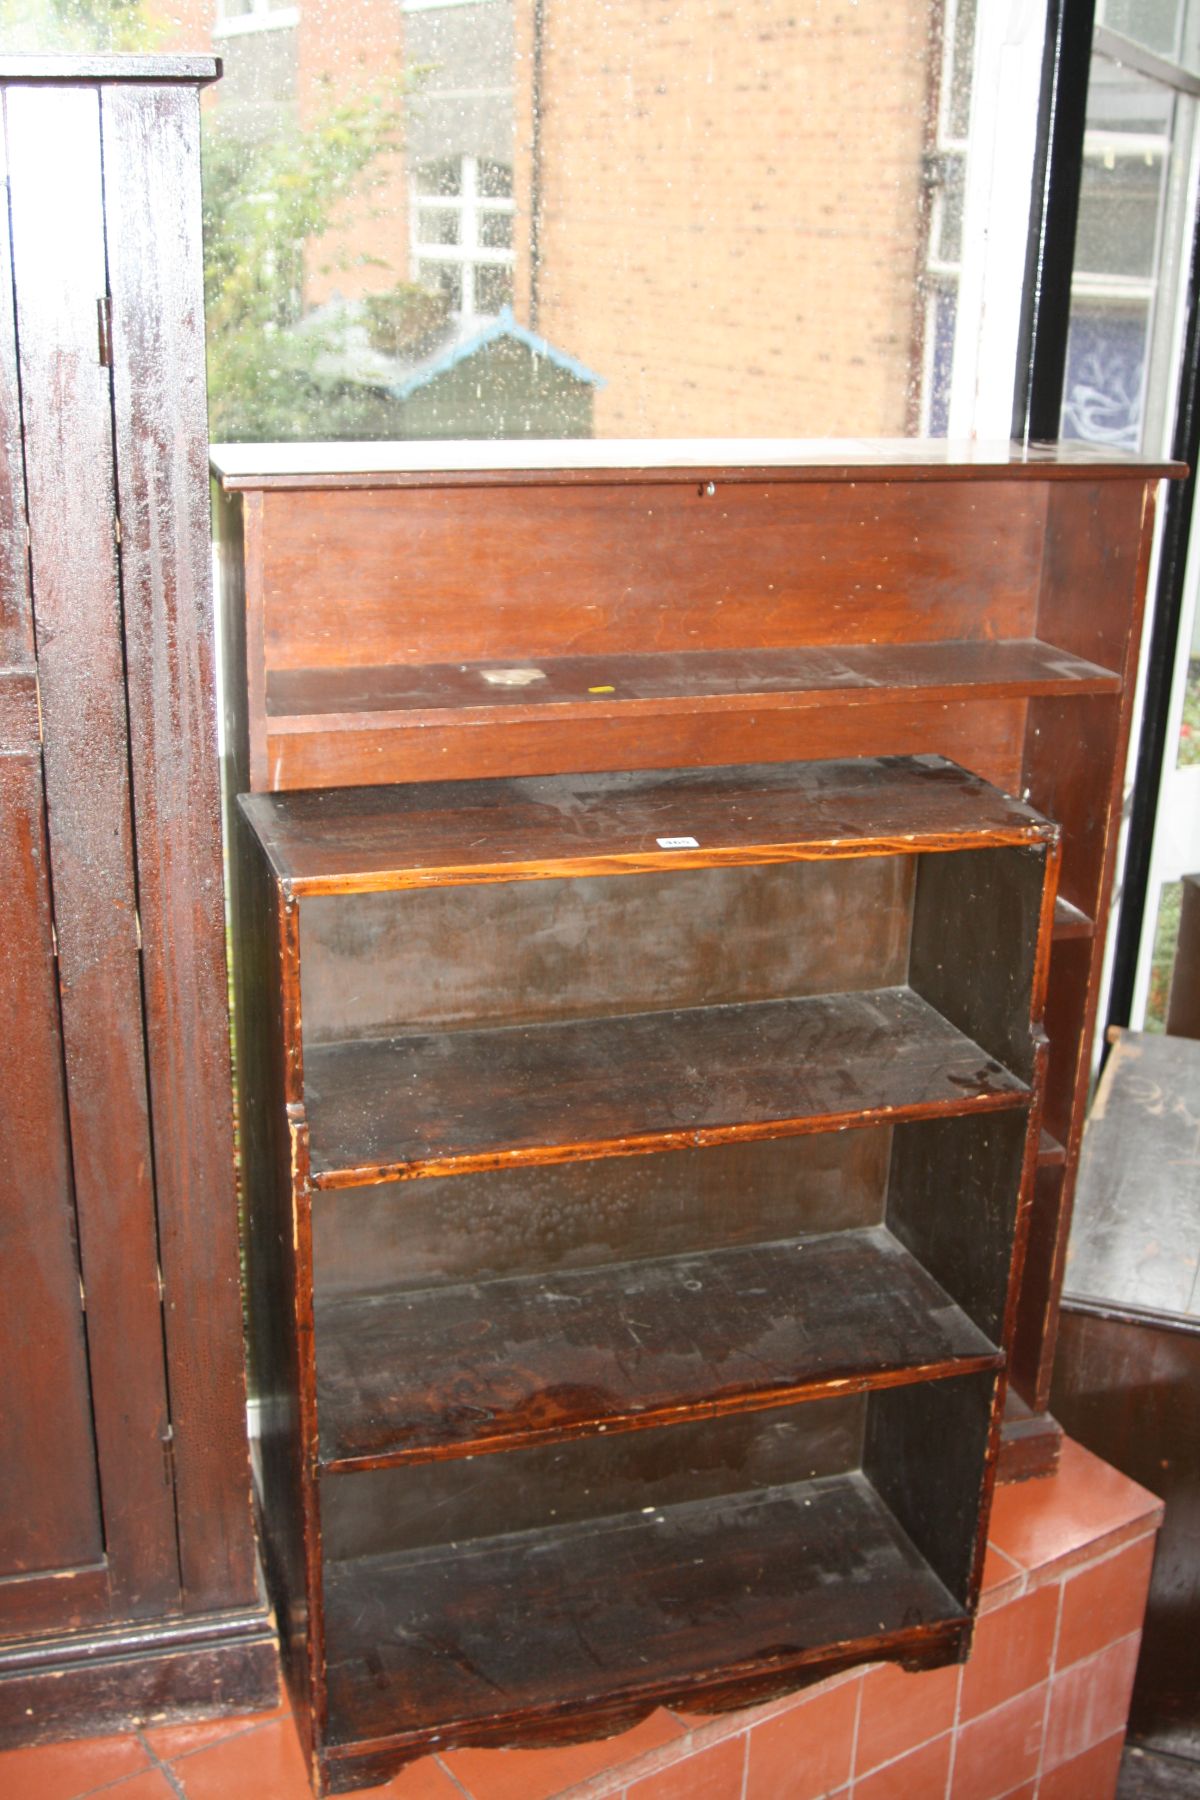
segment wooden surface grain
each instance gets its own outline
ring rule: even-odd
[[[346,1042],[310,1048],[305,1059],[305,1096],[311,1130],[314,1179],[318,1188],[447,1173],[514,1163],[630,1154],[886,1121],[1024,1106],[1030,1090],[908,988],[896,988],[591,1020]]]
[[[954,1619],[962,1614],[862,1476],[853,1473],[713,1502],[701,1502],[526,1536],[519,1534],[401,1558],[380,1557],[330,1568],[328,1604],[332,1743],[417,1733],[431,1717],[444,1720],[440,1742],[454,1741],[457,1721],[505,1719],[547,1702],[574,1707],[621,1691],[685,1703],[688,1684],[721,1671],[747,1670],[757,1663],[800,1663],[833,1644],[880,1645],[922,1624]]]
[[[586,1271],[370,1297],[324,1306],[317,1314],[318,1409],[322,1462],[326,1468],[448,1453],[463,1454],[585,1430],[616,1429],[797,1398],[806,1393],[922,1379],[1000,1363],[1000,1353],[884,1227],[877,1227]]]
[[[247,1455],[231,1091],[206,454],[207,438],[200,227],[199,100],[191,90],[134,86],[105,91],[102,106],[107,246],[112,305],[117,491],[122,526],[121,571],[145,1017],[155,1151],[154,1176],[175,1446],[176,1507],[186,1606],[191,1610],[248,1605],[257,1595]],[[171,256],[160,253],[165,232],[170,233]]]
[[[469,881],[494,881],[779,860],[860,857],[980,844],[1029,843],[1053,837],[1055,828],[1025,806],[938,755],[735,768],[644,771],[477,783],[448,783],[243,797],[241,804],[289,891],[301,895]]]
[[[135,1617],[177,1602],[179,1580],[174,1505],[166,1454],[169,1421],[163,1346],[141,977],[124,657],[117,564],[113,434],[109,374],[97,355],[97,300],[106,293],[99,96],[94,89],[12,87],[6,92],[12,226],[49,835],[70,1124],[83,1279],[88,1298],[89,1352],[111,1580],[116,1604]]]

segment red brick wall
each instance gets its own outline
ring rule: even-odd
[[[867,7],[848,0],[761,0],[752,10],[715,0],[609,0],[603,5],[547,0],[541,95],[543,194],[539,331],[608,378],[596,405],[596,435],[834,435],[905,432],[912,365],[914,286],[921,257],[921,171],[932,0],[880,0]],[[517,0],[519,46],[518,197],[527,218],[530,201],[532,0]],[[528,296],[528,267],[519,272],[519,293]]]

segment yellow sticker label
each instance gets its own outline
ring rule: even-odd
[[[615,692],[615,687],[611,685],[591,686],[587,691],[592,694],[606,694]]]

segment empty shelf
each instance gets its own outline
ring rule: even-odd
[[[355,1040],[306,1048],[305,1083],[315,1184],[332,1187],[533,1162],[628,1154],[878,1122],[1020,1106],[1029,1089],[908,988],[900,988],[539,1024]]]
[[[1119,692],[1120,675],[1037,639],[1015,639],[636,653],[481,662],[271,670],[268,676],[267,715],[272,732],[328,730],[363,720],[401,728],[446,723],[516,723],[539,717],[636,716],[652,713],[802,707],[826,703],[832,695],[851,705],[898,697],[955,699],[967,691],[974,698]]]
[[[1003,1356],[888,1230],[878,1227],[546,1275],[534,1275],[328,1303],[317,1310],[317,1381],[322,1466],[346,1469],[513,1445],[790,1400],[835,1384],[840,1392],[1000,1365]]]
[[[434,885],[625,873],[638,870],[962,849],[979,845],[1035,844],[1056,839],[1059,830],[1019,801],[998,792],[947,759],[931,755],[795,764],[442,782],[245,795],[240,801],[279,876],[298,896]]]
[[[892,1638],[961,1623],[965,1616],[862,1474],[854,1473],[543,1530],[329,1565],[325,1600],[330,1742],[369,1751],[369,1740],[418,1741],[432,1719],[443,1742],[457,1721],[504,1720],[550,1704],[563,1708],[597,1697],[672,1695],[718,1670],[788,1669],[858,1644],[862,1654]]]

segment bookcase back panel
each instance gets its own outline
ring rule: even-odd
[[[262,537],[265,662],[268,670],[528,658],[598,652],[1031,637],[1037,608],[1047,490],[1041,483],[718,483],[712,496],[697,483],[654,483],[565,488],[542,484],[266,493]],[[352,597],[354,630],[345,629]]]
[[[895,985],[905,980],[915,858],[903,856],[529,882],[307,899],[301,907],[304,1024],[309,1044],[383,1035],[408,1027],[498,1024],[732,1003]]]
[[[326,1558],[331,1561],[401,1552],[677,1505],[843,1473],[861,1463],[867,1401],[862,1395],[570,1440],[491,1455],[324,1477],[321,1486],[321,1513]]]
[[[321,1299],[590,1267],[868,1226],[881,1222],[892,1129],[885,1127],[745,1142],[631,1158],[610,1158],[557,1165],[533,1164],[415,1182],[323,1191],[313,1198],[314,1288]]]

